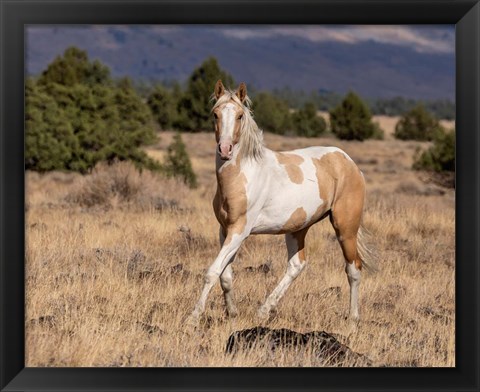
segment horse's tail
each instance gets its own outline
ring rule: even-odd
[[[378,256],[372,243],[372,234],[364,227],[362,223],[357,234],[357,245],[358,253],[362,261],[362,265],[367,273],[374,273],[379,270],[378,263]]]

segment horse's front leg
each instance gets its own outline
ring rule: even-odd
[[[224,296],[225,304],[228,316],[232,317],[236,317],[238,313],[233,299],[233,290],[232,292],[233,284],[233,273],[231,265],[235,259],[236,253],[235,253],[230,260],[224,270],[220,276],[220,281]],[[220,226],[219,235],[220,247],[222,247],[225,241],[225,230]]]
[[[233,273],[231,265],[235,257],[235,254],[229,263],[224,270],[220,277],[220,281],[223,292],[226,309],[228,316],[232,318],[236,317],[238,313],[237,309],[234,302],[232,289],[233,285]]]
[[[205,276],[205,283],[199,299],[191,315],[190,320],[191,324],[197,324],[200,317],[204,311],[207,298],[210,291],[231,261],[241,245],[243,241],[247,236],[246,234],[230,234],[227,230],[227,235],[220,251],[217,257],[213,263],[209,268]]]

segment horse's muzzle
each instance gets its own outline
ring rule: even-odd
[[[233,152],[233,145],[230,143],[222,143],[222,142],[218,144],[218,150],[217,150],[222,160],[229,160],[232,158]]]

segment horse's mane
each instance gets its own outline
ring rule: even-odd
[[[258,160],[262,158],[264,149],[263,138],[263,133],[256,123],[253,118],[253,114],[251,110],[251,100],[247,95],[245,99],[243,104],[233,90],[225,90],[224,94],[217,100],[212,109],[212,111],[221,105],[232,101],[244,109],[244,114],[241,120],[240,140],[239,141],[240,153],[244,156]],[[212,99],[216,98],[213,94]]]

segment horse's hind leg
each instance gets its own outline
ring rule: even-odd
[[[348,197],[341,197],[335,202],[331,212],[330,219],[334,228],[346,262],[345,271],[346,272],[350,288],[350,311],[349,315],[352,320],[359,320],[358,294],[361,277],[362,261],[359,255],[357,247],[357,234],[360,226],[363,208],[364,196],[364,190],[361,189],[348,195]]]
[[[233,294],[232,290],[233,284],[233,273],[232,269],[231,264],[234,260],[236,254],[230,259],[229,263],[220,276],[220,281],[224,296],[225,303],[227,314],[231,317],[236,317],[237,313],[238,313],[235,305],[233,299]],[[220,238],[220,246],[223,246],[225,239],[225,235],[223,231],[222,227],[220,227],[219,240]]]
[[[288,251],[288,263],[287,272],[279,283],[258,311],[258,316],[263,319],[268,318],[272,309],[276,307],[279,301],[283,296],[288,288],[304,268],[305,264],[304,241],[308,228],[307,228],[294,233],[289,233],[285,235],[286,243]]]

